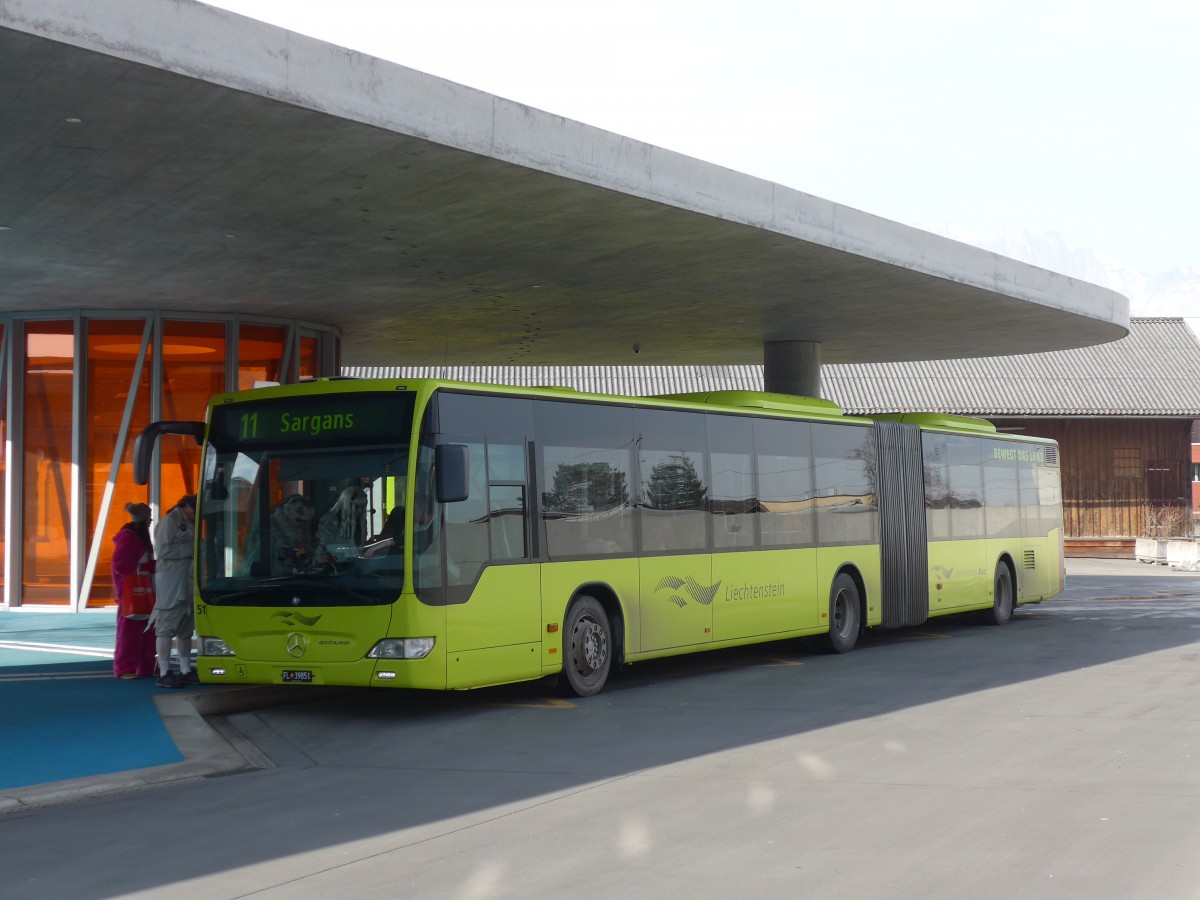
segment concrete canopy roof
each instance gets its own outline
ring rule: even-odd
[[[70,308],[196,310],[292,317],[338,327],[346,365],[634,363],[652,363],[737,364],[762,362],[764,340],[818,341],[825,363],[883,362],[1000,355],[1087,346],[1118,339],[1128,332],[1128,300],[1119,294],[719,167],[187,0],[0,0],[0,309],[25,310]]]

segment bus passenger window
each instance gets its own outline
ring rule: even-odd
[[[810,424],[783,420],[760,419],[754,422],[758,502],[760,510],[761,546],[766,547],[812,546],[815,537]]]
[[[750,418],[709,414],[707,418],[707,440],[711,463],[711,479],[710,512],[712,517],[714,547],[718,549],[750,548],[756,545],[756,512],[758,504],[755,492],[752,423]]]
[[[704,551],[707,545],[709,486],[705,458],[706,439],[704,418],[687,413],[653,409],[637,409],[635,413],[635,427],[638,433],[638,484],[641,530],[641,547],[644,552]]]
[[[634,552],[631,455],[630,449],[634,441],[632,410],[624,407],[541,401],[535,407],[535,419],[543,445],[540,489],[548,556],[552,559]]]

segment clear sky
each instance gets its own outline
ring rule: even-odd
[[[844,2],[807,0],[613,0],[584,4],[562,0],[324,0],[207,0],[221,7],[917,227],[985,234],[1009,229],[1058,234],[1069,247],[1092,251],[1150,276],[1200,262],[1200,0],[1024,0],[972,3],[954,0]]]

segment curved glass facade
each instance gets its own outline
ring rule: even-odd
[[[331,328],[297,321],[255,317],[173,314],[152,311],[113,313],[43,312],[0,314],[0,560],[1,608],[46,607],[67,611],[114,604],[110,572],[112,537],[127,520],[123,505],[131,501],[151,504],[155,520],[184,494],[195,493],[201,450],[192,440],[168,435],[159,440],[160,462],[148,486],[135,486],[132,475],[134,438],[149,421],[203,419],[207,398],[219,392],[253,387],[256,382],[289,382],[338,373],[340,336]]]

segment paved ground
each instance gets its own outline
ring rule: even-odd
[[[700,896],[1198,898],[1200,889],[1200,576],[1129,562],[1072,560],[1064,597],[1020,612],[1005,629],[945,618],[920,629],[875,635],[848,657],[826,656],[785,644],[643,664],[596,698],[570,703],[552,698],[540,685],[445,695],[372,691],[300,695],[313,702],[214,715],[196,723],[224,741],[234,774],[49,806],[15,807],[0,817],[0,871],[4,896],[325,896],[349,893],[452,897],[524,897],[555,893],[584,897]],[[190,695],[201,702],[223,695],[201,690]],[[144,847],[185,849],[145,854]]]

